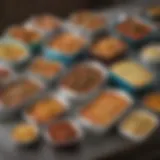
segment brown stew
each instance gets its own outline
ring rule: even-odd
[[[77,132],[70,122],[64,121],[60,122],[59,122],[50,126],[49,128],[49,132],[48,130],[50,136],[53,140],[54,141],[60,143],[64,143],[70,141],[75,140],[75,139],[77,136]]]
[[[89,92],[96,87],[97,87],[102,83],[103,79],[102,73],[98,70],[95,69],[91,67],[86,66],[81,64],[81,65],[76,66],[70,73],[66,75],[62,81],[62,86],[71,90],[76,91],[74,92],[84,93]]]

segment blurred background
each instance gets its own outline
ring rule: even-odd
[[[157,3],[160,1],[158,0],[133,0],[135,1],[129,0],[36,0],[32,1],[26,0],[1,0],[0,11],[0,20],[1,18],[0,25],[0,29],[1,33],[2,31],[7,25],[18,23],[22,21],[31,15],[41,13],[46,13],[46,12],[55,14],[56,15],[66,17],[69,13],[78,9],[85,8],[106,8],[112,6],[123,5],[128,4],[128,5],[132,4],[145,5]]]
[[[2,32],[3,29],[9,25],[18,23],[29,17],[31,15],[41,13],[46,13],[46,12],[55,14],[56,15],[65,17],[66,16],[71,12],[82,8],[103,8],[108,7],[112,5],[123,4],[128,3],[133,1],[129,0],[35,0],[31,1],[27,0],[1,0],[0,11],[0,17],[1,21],[0,22],[0,31]],[[149,0],[151,1],[153,0]]]

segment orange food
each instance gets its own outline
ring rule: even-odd
[[[144,104],[148,107],[155,111],[160,112],[160,93],[158,92],[155,92],[151,93],[145,96],[143,100]]]
[[[72,22],[76,23],[77,24],[83,24],[83,22],[84,22],[88,19],[93,16],[93,13],[90,11],[86,10],[82,10],[80,11],[79,11],[73,14],[71,17]]]
[[[153,16],[151,17],[155,18],[153,17],[158,18],[160,17],[160,5],[156,6],[153,6],[149,8],[148,9],[147,11],[148,15]]]
[[[151,31],[151,27],[150,27],[145,24],[143,24],[143,23],[133,19],[127,19],[127,20],[123,22],[117,26],[117,30],[126,36],[132,38],[132,39],[137,40],[141,39],[148,35]]]
[[[104,92],[100,95],[94,100],[86,106],[84,108],[81,112],[81,116],[90,121],[94,124],[104,126],[109,125],[120,115],[126,110],[129,104],[129,102],[119,95],[115,93],[109,92]]]
[[[60,63],[46,60],[42,58],[38,58],[36,59],[35,59],[29,68],[30,71],[39,75],[46,78],[50,78],[54,76],[60,71],[61,67]]]
[[[59,28],[61,24],[59,20],[58,20],[52,16],[48,15],[39,15],[41,16],[36,16],[33,20],[33,25],[38,28],[43,30],[50,31],[54,29]]]
[[[48,122],[52,120],[61,114],[64,113],[65,109],[63,104],[58,101],[58,100],[51,98],[47,97],[49,98],[45,98],[39,101],[35,104],[32,107],[31,105],[31,109],[28,113],[36,122],[40,123],[44,123]]]
[[[15,26],[15,27],[10,28],[8,32],[9,35],[19,40],[22,40],[23,42],[30,43],[39,41],[41,38],[40,34],[35,31],[27,29],[23,27],[19,26]]]
[[[104,38],[100,40],[94,44],[93,45],[91,48],[91,53],[98,57],[105,59],[110,60],[120,55],[124,54],[127,49],[127,44],[122,41],[116,38],[112,37],[107,37],[105,38]]]
[[[90,11],[82,10],[84,11],[80,11],[74,14],[71,19],[72,22],[78,25],[80,25],[88,29],[94,30],[103,28],[105,25],[105,18],[103,16],[99,16],[95,14]]]
[[[76,53],[81,50],[84,46],[85,44],[85,40],[82,38],[74,35],[70,33],[65,33],[61,34],[52,40],[49,45],[50,45],[50,47],[57,50],[62,52],[67,55],[75,54]]]

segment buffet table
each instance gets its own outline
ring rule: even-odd
[[[155,151],[157,149],[155,148],[160,146],[159,134],[160,134],[158,130],[150,139],[143,143],[138,143],[138,144],[130,141],[117,134],[117,132],[115,128],[114,127],[112,131],[101,137],[98,136],[94,137],[87,135],[85,139],[81,144],[81,145],[75,148],[63,149],[58,150],[51,147],[46,144],[42,141],[39,145],[38,147],[30,149],[25,149],[17,148],[12,144],[11,143],[9,137],[12,126],[16,123],[16,119],[15,121],[2,123],[0,125],[0,159],[11,159],[22,160],[20,159],[27,160],[53,160],[51,159],[60,160],[78,160],[105,159],[110,158],[115,156],[119,157],[123,155],[124,154],[131,156],[133,155],[129,153],[132,152],[135,154],[139,154],[143,152],[149,152],[154,148]],[[127,6],[120,6],[122,7],[107,9],[106,12],[110,17],[115,16],[122,11],[124,12],[128,12],[133,13],[139,10],[139,7]],[[157,81],[154,85],[157,91],[158,90],[160,89],[160,82],[158,77]],[[160,75],[158,72],[158,67],[157,69],[157,76],[160,77]],[[138,158],[135,159],[138,160]],[[142,156],[141,159],[143,158]]]

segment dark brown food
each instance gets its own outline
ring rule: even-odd
[[[1,92],[0,97],[1,101],[8,107],[14,107],[23,103],[24,103],[30,98],[36,94],[40,91],[40,87],[31,81],[29,80],[24,80],[19,82],[15,82],[13,83],[8,85],[7,88],[6,88]]]
[[[81,64],[81,65],[76,66],[68,75],[66,75],[62,81],[62,86],[66,88],[68,88],[74,91],[82,93],[84,92],[88,92],[95,88],[99,86],[103,80],[103,77],[101,72],[91,67],[86,66]]]
[[[77,133],[75,129],[70,122],[64,121],[60,122],[59,122],[50,126],[49,128],[49,132],[48,130],[50,136],[53,140],[54,141],[59,143],[63,143],[74,140],[77,136]]]

